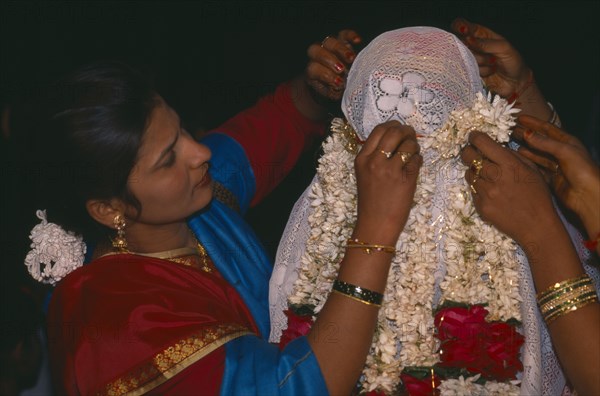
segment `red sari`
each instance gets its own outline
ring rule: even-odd
[[[57,382],[66,388],[56,390],[61,394],[141,394],[149,391],[159,394],[169,393],[178,394],[193,393],[218,394],[224,367],[224,344],[237,337],[258,332],[251,315],[237,292],[217,272],[209,273],[169,261],[127,254],[120,254],[103,257],[77,270],[62,280],[54,292],[48,316],[53,321],[48,323],[50,355],[53,359],[51,366],[60,370],[61,379]]]

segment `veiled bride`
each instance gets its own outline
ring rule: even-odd
[[[306,315],[306,322],[319,313],[331,289],[356,217],[356,184],[353,161],[363,142],[377,124],[396,119],[415,128],[424,160],[409,220],[397,243],[377,328],[360,384],[360,392],[378,391],[390,394],[397,392],[402,382],[408,390],[412,386],[436,387],[444,394],[493,394],[554,395],[562,393],[566,383],[538,309],[531,273],[523,250],[511,239],[480,219],[473,205],[471,195],[477,191],[464,180],[465,167],[458,157],[470,131],[476,130],[486,133],[499,142],[508,143],[516,111],[503,99],[487,94],[479,76],[477,64],[470,51],[452,34],[431,27],[413,27],[386,32],[375,39],[359,54],[350,71],[342,103],[345,120],[333,120],[332,135],[325,141],[316,176],[295,205],[280,243],[270,285],[271,341],[277,342],[288,327],[288,316]]]

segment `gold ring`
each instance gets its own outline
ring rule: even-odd
[[[395,153],[399,155],[400,155],[401,159],[403,164],[405,164],[409,161],[413,154],[409,152],[399,151]]]
[[[475,188],[474,183],[478,180],[474,179],[472,183],[469,186],[473,194],[477,194],[477,190]]]
[[[470,169],[474,174],[475,175],[474,180],[476,180],[480,175],[480,173],[483,167],[483,158],[475,158],[471,163]]]
[[[393,153],[391,152],[386,151],[382,150],[380,150],[381,153],[385,155],[387,159],[390,159],[392,157]]]
[[[323,48],[325,44],[326,41],[331,38],[331,36],[327,36],[321,41],[321,45],[319,45]]]

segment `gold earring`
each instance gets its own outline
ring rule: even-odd
[[[112,246],[120,252],[128,252],[128,247],[127,242],[125,236],[125,229],[126,225],[124,217],[121,215],[116,215],[113,220],[113,223],[117,231],[117,235],[112,241]]]

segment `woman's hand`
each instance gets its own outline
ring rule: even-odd
[[[537,238],[542,235],[550,227],[560,223],[553,205],[549,189],[542,176],[534,165],[517,154],[493,141],[489,136],[479,132],[472,132],[469,137],[469,145],[462,152],[461,156],[463,161],[470,168],[466,171],[465,178],[472,187],[474,205],[483,220],[489,222],[522,245],[534,242],[538,242]],[[474,160],[483,159],[482,166],[478,172]]]
[[[525,65],[520,53],[503,37],[484,26],[473,23],[461,18],[453,20],[451,26],[453,31],[465,44],[472,52],[478,63],[480,74],[488,88],[494,92],[506,98],[523,88],[530,77],[531,70]]]
[[[530,116],[522,116],[517,119],[519,124],[513,135],[523,140],[524,144],[519,149],[520,154],[540,166],[547,176],[556,195],[564,205],[575,212],[582,221],[586,228],[590,237],[594,237],[600,230],[600,169],[594,162],[586,149],[578,139],[551,124]]]
[[[321,43],[311,45],[307,51],[309,62],[306,68],[306,82],[317,94],[327,99],[336,101],[341,99],[345,85],[347,73],[356,56],[353,46],[361,42],[361,38],[354,30],[341,30],[336,37],[327,36]]]
[[[403,125],[396,121],[390,121],[377,126],[370,135],[355,160],[358,194],[358,214],[357,229],[368,230],[369,237],[364,239],[379,241],[376,243],[384,243],[394,245],[407,220],[413,201],[419,169],[422,163],[422,158],[419,154],[419,147],[414,129],[409,126]]]
[[[529,114],[544,119],[550,119],[552,111],[535,82],[532,71],[527,67],[518,51],[503,37],[486,27],[458,18],[452,22],[452,29],[471,51],[475,57],[479,67],[480,75],[489,89],[493,92],[507,99],[510,103],[516,102],[515,106],[522,110],[522,114]]]

